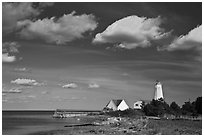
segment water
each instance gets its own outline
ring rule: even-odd
[[[5,135],[17,135],[30,134],[34,134],[38,132],[51,131],[49,130],[63,129],[65,125],[79,123],[76,118],[56,119],[51,117],[53,116],[54,111],[3,111],[2,114],[2,134]]]

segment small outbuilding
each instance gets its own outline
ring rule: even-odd
[[[123,100],[121,99],[117,99],[119,100],[114,100],[108,101],[110,102],[106,105],[105,109],[109,109],[115,111],[120,110],[121,111],[125,111],[123,110],[129,109],[129,107],[127,103],[126,103],[124,99]]]
[[[142,105],[143,106],[151,102],[150,100],[139,100],[135,102],[133,106],[134,109],[142,109]]]
[[[134,104],[133,108],[136,109],[142,109],[143,101],[136,101]]]

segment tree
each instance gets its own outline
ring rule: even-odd
[[[180,115],[181,111],[179,106],[176,102],[172,102],[170,105],[170,109],[171,113],[172,113],[177,116]]]
[[[202,97],[198,97],[195,102],[195,109],[198,114],[202,114]]]
[[[146,104],[143,109],[143,110],[145,114],[145,115],[150,116],[157,116],[158,115],[155,111],[155,107],[154,106],[150,104]]]
[[[143,110],[146,115],[151,116],[161,116],[165,114],[166,113],[170,113],[170,109],[168,104],[163,100],[155,100],[153,99],[149,104],[145,105]]]
[[[182,114],[185,115],[194,115],[196,112],[195,107],[193,102],[192,104],[189,100],[188,102],[185,102],[183,106],[182,104]]]
[[[182,114],[185,115],[197,116],[198,114],[202,114],[202,97],[198,97],[195,101],[191,103],[190,101],[184,103],[180,109],[179,105],[175,102],[172,102],[170,105],[170,107],[163,99],[155,100],[154,99],[149,103],[147,104],[142,107],[145,114],[145,115],[152,116],[163,116],[165,114],[173,114],[177,116]]]

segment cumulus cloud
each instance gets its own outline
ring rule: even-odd
[[[35,80],[31,79],[17,78],[19,79],[13,80],[12,79],[11,83],[20,85],[29,86],[39,86],[43,85],[43,83],[39,83]]]
[[[16,31],[16,26],[18,21],[30,18],[32,18],[38,15],[43,11],[42,8],[44,8],[48,6],[52,6],[54,4],[52,3],[40,3],[37,5],[36,3],[28,2],[15,2],[11,3],[3,2],[2,5],[2,26],[3,34],[7,34],[13,32],[15,29]]]
[[[28,3],[23,2],[21,3],[2,3],[2,28],[4,33],[8,33],[12,32],[15,28],[17,23],[17,21],[27,18],[31,16],[35,16],[39,14],[40,13],[37,8],[36,10],[33,6],[33,3],[27,2]]]
[[[21,68],[14,68],[14,71],[17,72],[31,72],[31,69],[30,68],[22,67],[23,68],[19,67]],[[19,59],[20,61],[20,58]]]
[[[7,89],[3,88],[2,91],[4,93],[21,93],[23,91],[19,88],[15,88]]]
[[[14,71],[21,72],[27,72],[31,69],[28,69],[24,67],[20,68],[15,68]]]
[[[164,50],[172,52],[175,51],[183,51],[183,52],[187,51],[188,53],[188,57],[192,58],[193,59],[198,61],[202,61],[202,25],[200,25],[190,31],[188,34],[177,37],[171,42],[171,44],[160,47],[157,47],[158,51],[164,51]]]
[[[19,32],[19,34],[22,38],[29,39],[41,39],[48,43],[64,44],[78,38],[82,38],[84,33],[88,31],[92,31],[97,27],[97,23],[95,20],[95,16],[91,14],[89,15],[85,14],[79,15],[75,15],[76,11],[73,11],[73,12],[69,14],[65,14],[61,17],[57,18],[56,17],[40,19],[33,21],[29,20],[19,21],[17,25],[19,27],[23,29]]]
[[[32,98],[33,99],[37,97],[34,95],[28,95],[27,98]]]
[[[147,47],[151,45],[151,41],[155,40],[159,40],[166,37],[170,35],[171,32],[167,32],[162,28],[159,26],[161,25],[163,21],[161,17],[153,18],[139,17],[135,15],[133,16],[129,16],[119,20],[110,25],[106,28],[106,30],[101,33],[96,34],[95,38],[93,39],[93,43],[113,43],[118,47],[129,49],[135,48],[138,47]]]
[[[193,29],[186,35],[181,35],[181,36],[176,38],[166,49],[169,51],[180,50],[186,50],[194,48],[195,49],[199,51],[201,51],[202,47],[202,25],[199,26]]]
[[[21,46],[16,42],[3,42],[2,47],[2,52],[5,53],[19,53],[18,48]]]
[[[64,88],[77,88],[79,86],[75,83],[68,83],[68,84],[61,86]]]
[[[90,83],[89,86],[89,88],[99,88],[101,86],[95,83]]]
[[[54,5],[54,2],[40,2],[39,5],[40,9],[41,8],[52,6]]]
[[[3,42],[2,45],[2,61],[5,62],[12,62],[16,61],[16,56],[14,54],[20,53],[19,52],[18,48],[21,46],[16,42]],[[10,55],[11,54],[13,55]]]
[[[2,56],[2,61],[8,63],[10,63],[16,61],[16,57],[15,56],[11,56],[7,53],[3,53]]]

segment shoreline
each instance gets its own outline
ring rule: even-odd
[[[107,115],[93,115],[81,116],[65,118],[52,118],[50,113],[45,113],[42,117],[42,115],[38,113],[33,115],[25,113],[24,115],[20,115],[15,113],[7,117],[9,121],[11,117],[10,126],[16,127],[19,129],[6,129],[4,123],[9,124],[5,120],[3,114],[3,135],[62,135],[130,135],[153,135],[157,134],[168,135],[184,135],[188,134],[193,135],[198,135],[202,134],[202,120],[195,121],[182,119],[178,120],[164,119],[150,119],[142,116],[134,117],[115,117]],[[23,119],[23,124],[22,122]]]

